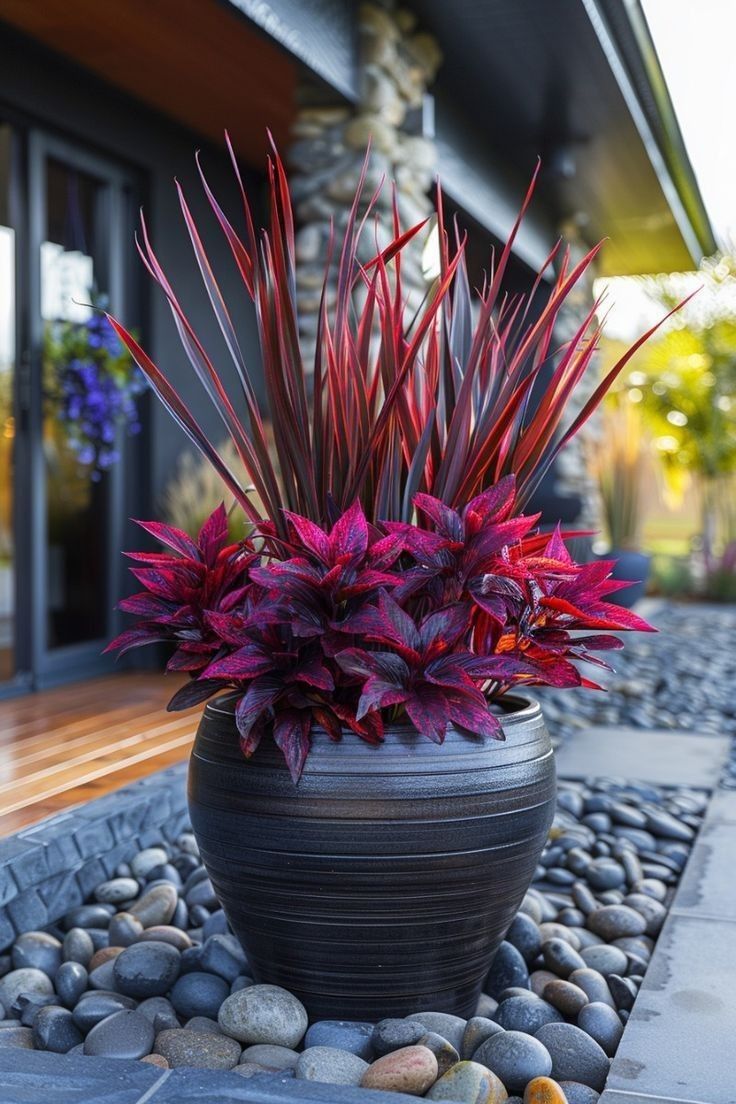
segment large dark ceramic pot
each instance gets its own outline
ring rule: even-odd
[[[303,1001],[311,1017],[374,1020],[429,1009],[472,1016],[493,956],[530,883],[553,816],[556,787],[553,753],[539,704],[523,697],[508,698],[503,718],[504,742],[449,731],[441,748],[406,727],[389,731],[382,747],[373,747],[348,733],[339,744],[317,732],[300,784],[293,785],[277,747],[265,739],[249,762],[240,753],[231,703],[223,697],[206,706],[193,750],[189,774],[189,808],[202,857],[232,927],[242,943],[256,980],[286,987]]]

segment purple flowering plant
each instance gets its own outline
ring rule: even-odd
[[[171,382],[116,319],[110,322],[171,414],[214,466],[234,496],[249,530],[245,540],[230,542],[225,507],[216,508],[196,538],[159,522],[139,523],[164,549],[129,553],[140,591],[119,604],[138,621],[108,646],[121,651],[163,641],[173,648],[167,669],[189,676],[168,707],[186,709],[224,690],[231,691],[242,752],[250,757],[264,738],[276,741],[296,782],[302,773],[315,727],[337,740],[350,735],[378,745],[392,725],[407,724],[440,745],[450,725],[470,735],[503,739],[498,700],[516,686],[596,687],[576,666],[580,660],[607,666],[597,654],[622,647],[619,630],[651,628],[641,618],[606,599],[625,584],[610,578],[613,562],[575,563],[559,530],[544,534],[524,507],[558,452],[584,423],[647,334],[599,382],[579,413],[566,419],[569,396],[586,373],[601,334],[595,304],[572,339],[557,348],[554,335],[558,312],[597,254],[598,246],[575,265],[558,242],[528,296],[505,293],[502,281],[531,189],[508,242],[490,261],[489,273],[473,294],[465,265],[464,239],[445,228],[440,194],[438,209],[441,273],[418,314],[409,312],[402,291],[400,258],[424,224],[403,231],[394,210],[394,240],[367,264],[359,259],[358,242],[370,225],[374,203],[359,188],[341,240],[334,245],[323,292],[314,364],[305,367],[298,341],[293,218],[286,175],[276,153],[269,161],[270,224],[258,232],[232,155],[243,204],[243,237],[222,209],[202,173],[204,190],[254,306],[272,431],[267,429],[231,316],[181,188],[181,209],[205,287],[240,381],[237,396],[231,396],[163,271],[144,226],[138,250],[167,299],[191,365],[228,429],[252,486],[239,483]],[[336,287],[335,310],[327,308],[328,288]]]
[[[85,322],[61,321],[47,325],[44,341],[44,380],[46,399],[53,407],[55,415],[65,428],[66,439],[81,466],[90,470],[92,479],[96,481],[120,459],[118,442],[120,429],[129,436],[139,434],[141,427],[137,400],[148,384],[104,314],[108,302],[98,295],[95,299],[95,310]]]

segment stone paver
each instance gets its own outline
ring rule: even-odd
[[[692,917],[672,912],[665,925],[610,1072],[606,1088],[650,1098],[655,1097],[706,1104],[734,1104],[736,1097],[733,1041],[736,1036],[736,922]],[[601,1104],[620,1104],[609,1092],[603,1096]],[[627,1095],[626,1104],[634,1104]]]
[[[582,779],[593,776],[610,775],[667,786],[686,784],[696,788],[711,789],[717,784],[729,755],[731,743],[729,737],[667,730],[644,730],[640,728],[592,726],[571,731],[556,752],[558,775],[565,778]]]

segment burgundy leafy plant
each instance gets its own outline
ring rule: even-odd
[[[232,690],[243,752],[251,756],[265,735],[276,740],[296,781],[302,772],[315,724],[337,741],[346,730],[371,743],[381,743],[386,725],[405,722],[440,744],[449,724],[473,734],[503,738],[495,700],[516,685],[594,686],[574,664],[621,645],[617,630],[649,628],[644,621],[605,599],[623,584],[609,578],[613,563],[574,564],[560,533],[540,534],[522,508],[559,451],[586,420],[647,333],[621,358],[570,423],[563,421],[568,400],[590,364],[600,332],[594,305],[572,340],[555,349],[552,336],[559,311],[597,253],[597,248],[571,269],[567,253],[555,246],[528,297],[503,294],[503,281],[518,226],[531,198],[531,187],[513,232],[472,303],[461,238],[451,247],[438,202],[441,273],[418,316],[408,317],[401,285],[401,256],[422,225],[402,231],[394,213],[395,240],[365,265],[358,260],[358,241],[369,229],[376,198],[365,201],[359,186],[335,263],[337,302],[329,312],[323,295],[312,371],[302,365],[296,304],[293,221],[286,178],[277,154],[269,162],[270,226],[257,233],[232,150],[243,203],[244,239],[221,209],[202,174],[203,186],[255,308],[273,438],[268,435],[234,325],[180,188],[180,204],[208,295],[239,378],[239,395],[233,398],[184,313],[151,246],[144,222],[139,249],[147,268],[166,295],[190,362],[227,429],[253,486],[242,487],[163,373],[117,320],[110,321],[169,411],[216,468],[242,509],[251,531],[242,543],[228,546],[224,506],[210,517],[196,542],[179,530],[149,522],[142,527],[172,552],[134,553],[134,574],[145,590],[120,604],[141,620],[109,646],[120,651],[161,640],[176,646],[168,666],[191,675],[168,708],[186,708],[225,688]]]

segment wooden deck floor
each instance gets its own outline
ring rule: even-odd
[[[179,683],[155,673],[120,673],[0,702],[0,836],[11,833],[48,815],[96,797],[187,757],[201,710],[195,709],[182,713],[165,713],[165,704]]]

